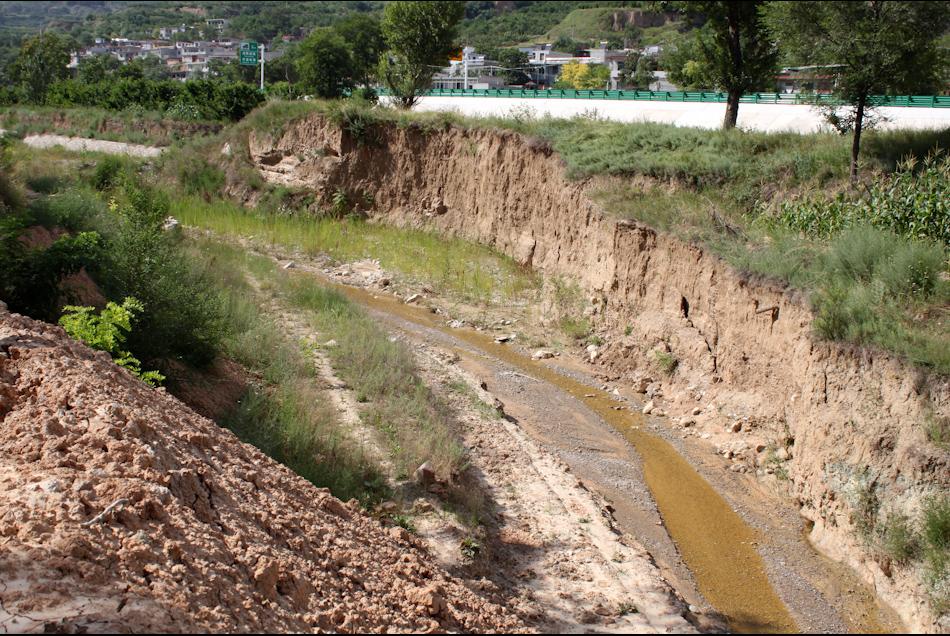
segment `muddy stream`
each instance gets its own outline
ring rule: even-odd
[[[664,527],[693,578],[698,591],[713,608],[726,619],[730,630],[739,633],[776,633],[800,631],[799,626],[770,583],[763,560],[756,548],[764,539],[760,532],[750,526],[670,443],[649,431],[645,417],[624,407],[618,411],[619,402],[613,395],[520,353],[511,346],[497,343],[491,335],[465,328],[457,329],[444,325],[444,319],[425,308],[406,304],[394,297],[375,294],[362,288],[339,284],[315,272],[308,272],[361,305],[379,313],[447,336],[523,372],[528,376],[554,386],[579,401],[622,435],[634,448],[642,460],[643,475],[657,506]],[[858,632],[888,632],[891,626],[888,615],[871,595],[864,595],[847,608],[849,628]],[[838,570],[829,567],[829,580],[851,580],[850,576]]]

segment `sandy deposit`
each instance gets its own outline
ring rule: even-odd
[[[301,479],[160,390],[150,389],[100,354],[67,338],[61,329],[7,312],[0,306],[0,625],[8,631],[422,631],[445,630],[481,631],[520,630],[523,625],[506,610],[475,593],[437,567],[413,537],[398,528],[388,530],[363,515],[353,501],[346,504]]]

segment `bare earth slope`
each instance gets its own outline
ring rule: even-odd
[[[0,627],[10,631],[334,631],[338,632],[459,630],[468,631],[522,630],[523,626],[509,612],[479,596],[439,569],[402,529],[387,529],[277,464],[162,391],[150,389],[100,354],[66,337],[62,329],[9,313],[0,303]]]

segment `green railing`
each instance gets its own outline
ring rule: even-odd
[[[427,96],[454,97],[531,98],[554,99],[623,100],[674,102],[721,103],[727,102],[727,94],[719,92],[616,90],[589,90],[555,89],[534,90],[533,89],[433,89],[427,92]],[[825,94],[799,94],[753,93],[744,95],[740,99],[740,103],[802,105],[829,104],[840,103],[833,96]],[[909,95],[895,96],[880,95],[869,97],[869,103],[874,106],[927,107],[950,108],[950,96],[913,96]],[[380,95],[388,95],[387,89],[379,89]]]

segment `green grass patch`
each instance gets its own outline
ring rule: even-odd
[[[536,275],[489,249],[461,239],[445,239],[431,232],[395,228],[366,222],[359,219],[342,219],[309,216],[304,214],[284,215],[248,210],[234,204],[218,200],[209,202],[191,196],[175,201],[172,214],[187,225],[205,228],[224,235],[252,237],[270,244],[300,250],[309,255],[326,254],[339,261],[348,262],[370,258],[378,258],[382,267],[429,284],[438,292],[448,292],[472,302],[499,302],[532,295],[539,283]]]
[[[0,127],[19,137],[36,134],[54,134],[67,136],[163,146],[176,145],[192,140],[196,136],[214,134],[222,129],[222,123],[211,121],[184,122],[168,118],[163,113],[138,109],[118,111],[87,107],[75,107],[13,106],[0,109]]]
[[[221,295],[227,331],[222,344],[224,353],[260,378],[259,384],[248,391],[237,408],[222,422],[244,441],[251,444],[317,486],[329,488],[334,495],[344,500],[356,498],[369,507],[388,496],[385,479],[376,463],[347,433],[334,409],[320,389],[314,367],[301,347],[284,336],[272,319],[263,313],[245,274],[249,271],[266,271],[269,261],[208,241],[189,248],[189,256],[215,284]]]
[[[465,453],[456,436],[447,407],[436,398],[420,378],[409,350],[405,344],[393,339],[368,315],[338,292],[304,275],[295,275],[282,271],[269,259],[248,254],[234,247],[209,240],[200,242],[202,251],[213,255],[217,269],[237,273],[248,272],[266,288],[303,314],[309,320],[321,339],[334,340],[336,345],[325,349],[338,376],[350,386],[362,404],[361,415],[363,421],[383,433],[394,467],[403,477],[408,476],[427,460],[437,473],[447,478],[461,470],[465,462]],[[265,380],[276,385],[282,385],[280,368],[285,365],[277,354],[287,355],[286,351],[277,350],[264,358],[279,366],[276,370],[262,370]],[[242,365],[252,362],[241,357],[240,351],[254,352],[271,348],[265,343],[250,342],[233,354]],[[251,331],[250,335],[260,338],[275,338],[274,334]],[[254,297],[246,287],[242,294]],[[279,331],[271,324],[270,332]]]

